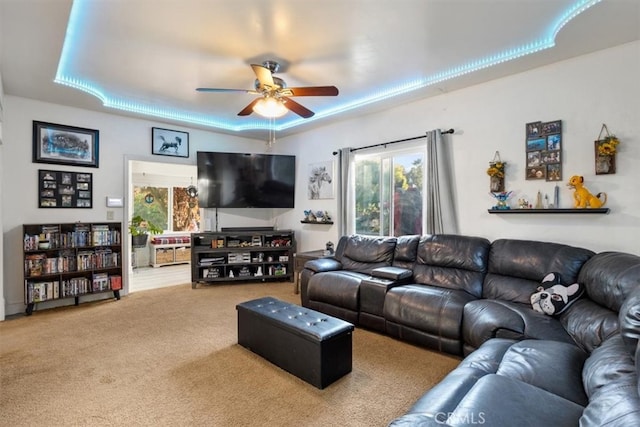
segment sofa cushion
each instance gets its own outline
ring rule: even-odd
[[[492,426],[576,426],[584,408],[577,404],[547,391],[526,383],[496,374],[489,374],[479,379],[475,385],[446,419],[447,424],[454,426],[481,424]]]
[[[489,340],[463,360],[458,367],[416,401],[406,414],[393,421],[390,426],[419,425],[469,425],[474,424],[515,426],[564,425],[576,425],[584,407],[576,402],[587,402],[582,386],[581,368],[587,355],[574,345],[550,341],[529,340],[520,342],[498,338]]]
[[[484,280],[482,297],[486,298],[530,304],[529,298],[531,294],[535,292],[540,282],[548,272],[558,272],[566,283],[578,283],[578,275],[583,264],[595,254],[589,250],[556,243],[524,240],[500,239],[492,242],[489,257],[488,272]]]
[[[393,266],[403,268],[410,269],[412,268],[417,256],[417,249],[421,236],[417,235],[412,235],[408,236],[398,236],[394,252],[393,262]]]
[[[579,298],[584,294],[584,287],[578,283],[567,285],[562,282],[561,274],[553,272],[546,275],[543,279],[541,285],[537,289],[537,291],[530,296],[531,305],[534,310],[540,313],[555,316],[559,315],[565,311]]]
[[[620,310],[619,317],[621,336],[631,354],[634,354],[638,346],[640,338],[640,286],[638,286],[624,302]]]
[[[414,268],[414,283],[430,285],[445,288],[463,290],[478,299],[482,294],[482,285],[488,261],[490,242],[484,238],[453,235],[422,236],[418,247],[417,258]]]
[[[563,327],[576,343],[576,344],[589,353],[602,344],[602,342],[619,332],[619,326],[618,317],[616,313],[595,303],[587,298],[581,298],[574,303],[571,308],[561,315],[559,319]]]
[[[309,281],[307,291],[309,300],[326,303],[335,306],[348,309],[352,311],[358,311],[359,307],[359,288],[361,281],[370,276],[360,273],[351,271],[341,270],[318,273],[312,276]]]
[[[628,253],[612,252],[603,252],[595,255],[586,262],[580,272],[578,281],[585,286],[587,298],[581,298],[565,312],[561,315],[560,319],[564,327],[581,347],[590,352],[607,339],[618,332],[619,324],[618,314],[624,301],[629,297],[634,290],[640,287],[640,257]],[[635,348],[632,342],[631,347]]]
[[[589,402],[580,421],[581,426],[640,426],[640,397],[638,393],[638,382],[637,369],[632,356],[629,352],[619,334],[607,340],[591,354],[585,363],[583,371],[583,381],[586,392],[589,398]]]
[[[475,298],[464,291],[414,284],[395,287],[388,291],[384,303],[384,317],[387,321],[387,331],[390,335],[405,339],[412,340],[410,336],[405,335],[405,329],[401,327],[390,325],[390,323],[407,327],[424,333],[433,338],[432,342],[420,343],[441,351],[452,352],[457,355],[462,353],[462,339],[461,332],[462,316],[464,305]]]
[[[407,413],[435,413],[440,412],[451,413],[462,399],[482,376],[496,373],[504,355],[515,341],[506,339],[493,339],[488,341],[478,349],[463,359],[458,366],[417,400]]]
[[[624,301],[634,289],[640,287],[640,257],[629,253],[611,252],[603,252],[596,255],[587,262],[581,270],[578,281],[586,286],[587,295],[595,302],[617,313]]]
[[[342,253],[336,252],[336,259],[342,263],[343,269],[370,274],[371,270],[381,267],[388,266],[392,264],[396,241],[396,237],[377,237],[356,235],[352,235],[347,237]]]
[[[583,406],[587,404],[588,400],[582,386],[582,368],[588,355],[578,347],[572,344],[555,341],[543,340],[526,340],[512,344],[504,355],[496,374],[501,375],[527,383],[548,391]]]

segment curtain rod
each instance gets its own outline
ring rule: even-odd
[[[367,146],[355,148],[350,149],[350,152],[358,151],[359,150],[382,146],[386,146],[386,145],[404,142],[425,138],[427,137],[427,134],[414,137],[397,140]],[[441,134],[454,134],[454,129],[452,128],[447,130],[441,131]],[[334,154],[338,154],[335,151]]]

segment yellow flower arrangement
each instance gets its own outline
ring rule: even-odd
[[[497,177],[502,178],[506,175],[504,175],[505,163],[501,162],[494,162],[496,163],[491,162],[489,167],[487,171],[487,174],[492,177]]]
[[[619,142],[618,138],[613,135],[611,135],[600,141],[598,145],[598,154],[605,156],[612,156],[616,154],[617,150],[617,146]]]

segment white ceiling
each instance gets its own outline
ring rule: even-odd
[[[203,0],[0,0],[1,71],[5,93],[59,104],[138,117],[146,117],[172,124],[202,128],[264,140],[269,126],[275,126],[279,137],[311,128],[341,118],[366,114],[418,99],[430,97],[597,50],[640,39],[640,0],[627,0]],[[253,89],[254,75],[249,65],[269,59],[280,61],[282,68],[278,75],[290,86],[336,85],[341,93],[336,97],[300,97],[295,100],[317,113],[313,118],[304,120],[291,112],[271,125],[259,116],[237,117],[237,113],[256,97],[245,93],[196,93],[195,87]]]

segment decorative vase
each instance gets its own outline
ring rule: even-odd
[[[135,249],[136,248],[146,247],[148,238],[148,234],[141,234],[139,235],[132,235],[132,245]]]

